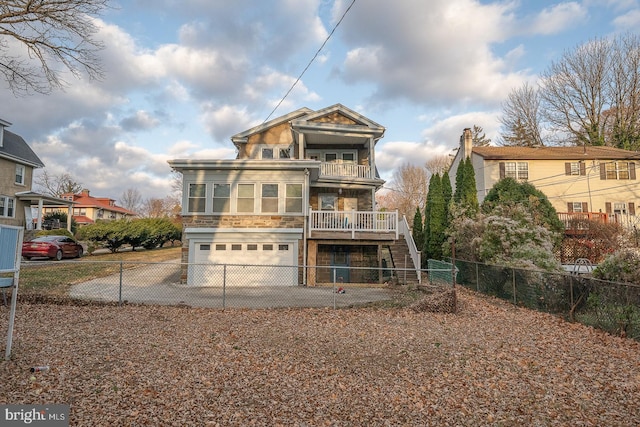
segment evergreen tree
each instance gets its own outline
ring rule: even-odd
[[[461,197],[461,203],[466,210],[468,216],[473,217],[478,212],[479,208],[476,185],[475,172],[470,157],[467,157],[464,163],[463,170],[464,168],[463,179],[463,189]]]
[[[450,206],[453,196],[453,192],[449,176],[448,171],[444,171],[442,178],[442,189],[444,201],[445,211],[445,229],[448,228],[450,221],[451,217],[450,212]]]
[[[421,212],[419,207],[416,207],[416,211],[414,216],[413,223],[412,236],[418,250],[422,250],[423,246],[423,241],[424,237],[423,232],[423,221]]]
[[[453,198],[455,203],[458,204],[462,201],[462,195],[464,191],[464,183],[463,185],[465,179],[464,175],[466,171],[465,166],[466,159],[461,161],[458,165],[456,172],[456,179],[455,181],[456,185],[456,189]]]
[[[434,194],[433,187],[435,181],[434,178],[435,175],[432,175],[430,179],[426,201],[424,211],[423,237],[422,242],[422,260],[423,268],[427,268],[427,262],[429,258],[429,249],[430,227],[431,208],[432,206],[431,198]]]
[[[442,185],[442,181],[440,175],[434,175],[431,179],[428,199],[430,204],[429,229],[428,254],[428,258],[439,259],[443,257],[442,245],[445,239],[445,227],[446,213]]]

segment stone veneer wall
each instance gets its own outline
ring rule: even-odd
[[[203,215],[201,216],[183,216],[183,233],[185,228],[235,228],[239,229],[248,228],[256,229],[267,228],[279,229],[296,228],[304,228],[304,216],[266,215]],[[182,263],[188,263],[189,240],[183,238],[182,249]],[[302,261],[302,241],[300,239],[298,259]]]

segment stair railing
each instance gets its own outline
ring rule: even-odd
[[[398,233],[403,235],[409,249],[409,251],[418,279],[418,283],[421,284],[421,252],[417,248],[415,242],[413,238],[405,215],[403,215],[402,220],[399,221],[398,229]]]

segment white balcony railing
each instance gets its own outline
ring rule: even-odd
[[[364,178],[371,179],[371,170],[370,166],[360,165],[353,163],[324,162],[323,162],[321,165],[321,176],[336,177],[341,177]]]
[[[330,231],[350,232],[354,239],[357,232],[391,233],[395,234],[395,238],[398,238],[398,212],[374,211],[324,211],[310,210],[309,231]]]

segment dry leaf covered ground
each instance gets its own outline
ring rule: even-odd
[[[640,344],[634,341],[618,338],[544,314],[525,310],[460,289],[458,314],[417,313],[407,308],[244,310],[220,310],[149,306],[91,306],[19,304],[12,360],[0,362],[0,402],[40,404],[64,403],[71,404],[71,425],[96,426],[165,425],[179,426],[196,425],[294,425],[383,426],[390,425],[477,426],[484,425],[517,426],[640,426]],[[32,374],[28,368],[48,363],[50,371]],[[2,309],[2,331],[6,331],[7,309]]]

